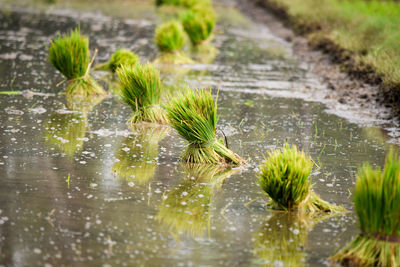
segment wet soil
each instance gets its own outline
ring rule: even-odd
[[[304,36],[315,31],[318,25],[312,27],[305,25],[299,25],[291,21],[285,11],[277,7],[265,0],[253,0],[249,1],[237,0],[239,8],[253,20],[267,25],[273,33],[292,43],[293,45],[294,56],[299,60],[307,63],[311,72],[315,74],[330,92],[324,97],[333,100],[330,105],[337,105],[344,104],[352,107],[353,109],[368,113],[372,118],[390,121],[397,126],[399,110],[394,103],[392,97],[387,93],[381,91],[379,78],[366,66],[362,69],[354,64],[354,60],[348,54],[327,40],[322,40],[314,41],[308,39]]]

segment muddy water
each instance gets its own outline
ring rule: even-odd
[[[364,160],[380,166],[388,149],[387,136],[377,128],[359,126],[328,112],[323,104],[302,99],[305,87],[315,91],[323,90],[316,79],[307,73],[307,67],[291,58],[290,45],[272,36],[267,29],[240,16],[232,7],[218,6],[223,11],[213,44],[221,51],[213,62],[180,68],[176,76],[163,74],[170,83],[175,79],[191,84],[219,89],[220,127],[228,137],[230,148],[248,160],[249,166],[243,170],[200,169],[178,163],[179,155],[186,143],[170,128],[130,129],[125,125],[131,111],[115,97],[93,101],[92,105],[71,107],[62,95],[51,95],[62,90],[55,85],[63,79],[47,62],[45,48],[50,38],[80,24],[82,31],[91,36],[91,47],[99,49],[98,62],[105,60],[118,46],[136,50],[143,62],[158,57],[152,38],[153,30],[159,17],[147,2],[131,6],[125,0],[125,13],[114,10],[114,4],[101,3],[97,12],[90,11],[91,6],[71,1],[48,7],[40,1],[39,8],[15,7],[3,2],[0,23],[0,90],[30,90],[45,94],[30,96],[0,96],[0,263],[7,266],[44,265],[63,266],[259,266],[328,265],[326,259],[358,233],[354,211],[340,217],[309,218],[273,213],[266,208],[267,200],[255,181],[258,164],[266,150],[281,146],[285,140],[307,150],[319,165],[312,173],[314,188],[323,198],[352,210],[351,194],[357,168]],[[95,73],[96,77],[104,79],[105,73]]]

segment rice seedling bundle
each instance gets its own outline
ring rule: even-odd
[[[188,35],[193,45],[198,45],[208,40],[211,35],[215,25],[216,16],[212,8],[207,8],[197,6],[197,7],[187,11],[181,15],[181,19],[182,23],[184,29]]]
[[[115,156],[117,160],[112,167],[112,171],[120,178],[135,182],[137,184],[142,185],[148,182],[154,175],[157,167],[157,163],[155,160],[158,156],[158,143],[165,137],[168,132],[168,128],[160,126],[156,127],[147,125],[135,125],[131,127],[134,135],[126,138],[121,147]]]
[[[45,135],[48,143],[52,146],[56,147],[60,152],[64,153],[70,157],[73,157],[76,152],[81,149],[84,141],[83,139],[85,135],[86,131],[86,119],[82,114],[73,112],[74,113],[59,114],[61,113],[55,113],[51,115],[45,124],[44,129]]]
[[[323,200],[311,189],[309,177],[313,166],[313,160],[303,152],[298,150],[295,145],[291,146],[285,144],[283,148],[272,151],[268,153],[268,157],[260,166],[261,173],[258,176],[258,183],[271,199],[274,208],[288,211],[297,210],[311,213],[316,211],[335,212],[346,211],[343,207],[333,205]]]
[[[366,162],[358,171],[354,195],[354,200],[355,208],[359,222],[361,234],[354,239],[329,260],[353,266],[400,266],[400,160],[399,155],[392,150],[387,154],[384,170],[377,168],[373,168]]]
[[[96,69],[110,71],[114,73],[115,73],[117,68],[123,65],[128,66],[132,66],[136,65],[139,61],[139,56],[136,54],[126,49],[118,49],[117,51],[112,54],[110,60],[107,62],[96,66]]]
[[[60,35],[51,42],[49,49],[49,55],[48,57],[50,62],[60,73],[64,75],[68,83],[66,90],[66,95],[77,96],[75,95],[86,97],[92,95],[104,95],[106,93],[98,83],[91,77],[89,73],[93,59],[90,61],[89,39],[85,36],[81,35],[79,27],[66,35]]]
[[[139,64],[132,66],[122,66],[117,69],[117,74],[120,80],[121,86],[121,96],[124,102],[132,108],[133,113],[129,121],[132,124],[143,122],[147,122],[165,124],[168,122],[165,110],[160,106],[161,96],[161,85],[159,72],[152,64],[148,63],[143,65]]]
[[[185,42],[185,38],[184,31],[180,22],[174,20],[163,23],[156,28],[155,33],[155,40],[156,44],[161,51],[166,52],[176,52],[182,49]]]
[[[217,124],[219,116],[217,114],[217,99],[215,103],[210,90],[206,89],[196,90],[185,89],[184,93],[178,93],[176,97],[172,99],[166,107],[168,112],[168,116],[171,126],[185,139],[190,143],[184,152],[181,156],[181,160],[188,163],[228,164],[239,165],[246,163],[243,159],[226,147],[223,140],[216,137]]]

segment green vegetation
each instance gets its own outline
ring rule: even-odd
[[[384,170],[377,168],[372,168],[367,162],[358,171],[354,195],[355,208],[362,233],[330,259],[335,262],[354,264],[361,266],[400,266],[400,180],[400,157],[391,150],[386,159]]]
[[[110,71],[114,73],[118,67],[123,66],[121,65],[129,66],[133,66],[139,63],[139,56],[136,54],[126,49],[118,49],[117,51],[112,54],[110,59],[108,62],[98,65],[95,67],[96,69]]]
[[[112,171],[120,178],[135,182],[137,184],[142,185],[147,183],[153,176],[157,167],[157,163],[154,159],[158,157],[158,144],[167,134],[169,129],[163,126],[134,125],[131,127],[133,134],[125,139],[119,150],[115,155],[117,160],[112,167]]]
[[[330,212],[342,212],[346,210],[342,207],[331,204],[321,199],[311,188],[311,182],[309,178],[313,165],[312,159],[302,151],[299,151],[295,145],[291,146],[286,143],[282,149],[278,149],[268,152],[268,157],[260,166],[261,172],[258,177],[259,184],[272,200],[273,208],[291,211],[294,210],[311,213],[319,211]]]
[[[155,31],[155,41],[160,50],[164,52],[175,52],[181,50],[185,42],[184,31],[181,24],[177,21],[172,20],[164,23],[158,26]]]
[[[209,89],[194,90],[186,89],[184,93],[178,93],[176,97],[172,99],[166,108],[171,126],[185,139],[190,143],[181,157],[182,161],[190,163],[228,164],[240,165],[245,163],[243,159],[227,148],[222,140],[216,137],[216,129],[219,116],[217,114],[217,99],[215,102]]]
[[[349,52],[342,52],[342,56],[345,60],[349,55],[354,56],[354,62],[349,65],[351,71],[368,74],[371,70],[379,76],[387,90],[390,90],[392,95],[400,93],[400,35],[398,25],[400,25],[400,2],[397,1],[361,0],[263,0],[278,9],[285,10],[294,26],[304,32],[312,32],[311,38],[311,42],[318,46],[324,46],[327,42],[335,45],[340,49],[344,49]]]
[[[89,73],[92,62],[90,60],[89,41],[87,37],[81,35],[79,27],[66,35],[56,37],[54,41],[51,41],[51,44],[49,48],[49,61],[57,70],[65,76],[68,82],[68,85],[66,89],[66,94],[72,96],[76,96],[76,95],[85,97],[96,94],[101,95],[107,94],[96,81],[91,77]]]
[[[181,15],[182,24],[191,41],[194,45],[198,45],[207,40],[211,35],[215,25],[216,15],[211,7],[196,7],[196,8],[189,10]]]
[[[121,96],[124,102],[132,108],[133,113],[129,121],[132,124],[143,122],[147,122],[165,124],[168,122],[166,113],[160,105],[161,97],[161,85],[159,72],[152,64],[148,63],[144,65],[138,64],[134,66],[122,66],[116,70],[121,83]]]

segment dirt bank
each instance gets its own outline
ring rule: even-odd
[[[310,71],[320,77],[323,83],[331,90],[331,93],[325,97],[337,100],[337,103],[344,104],[351,106],[356,106],[363,110],[370,110],[373,116],[379,120],[393,120],[400,112],[399,97],[383,86],[381,80],[370,67],[356,64],[353,56],[347,51],[338,47],[327,39],[322,38],[316,34],[320,29],[319,25],[314,25],[302,23],[298,23],[289,17],[285,10],[272,4],[267,0],[237,0],[238,6],[244,14],[248,15],[253,20],[260,23],[265,23],[273,33],[293,43],[294,56],[299,60],[307,63],[311,67]]]

